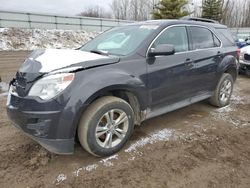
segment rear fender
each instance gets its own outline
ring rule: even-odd
[[[236,57],[235,57],[232,55],[229,55],[225,56],[221,62],[218,67],[217,74],[218,72],[218,80],[219,80],[222,74],[226,72],[230,69],[230,70],[234,70],[236,75],[237,75],[238,71],[238,65]]]

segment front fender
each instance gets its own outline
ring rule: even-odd
[[[146,109],[148,98],[147,90],[144,82],[139,78],[135,76],[129,74],[120,70],[106,70],[101,73],[99,68],[99,71],[90,68],[90,70],[86,70],[76,73],[74,83],[69,90],[68,94],[63,96],[62,101],[68,98],[67,103],[62,114],[63,119],[61,120],[60,124],[64,125],[62,131],[59,130],[60,134],[61,135],[66,133],[67,138],[70,135],[75,135],[76,129],[81,116],[83,112],[94,99],[102,94],[106,93],[113,90],[123,90],[131,92],[136,96],[140,104],[141,110]],[[57,102],[61,103],[59,98]]]

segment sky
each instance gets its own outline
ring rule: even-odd
[[[56,14],[71,15],[75,15],[81,12],[88,7],[98,5],[106,9],[110,9],[110,4],[113,0],[0,0],[0,10],[8,10],[17,11],[32,12],[45,13]]]

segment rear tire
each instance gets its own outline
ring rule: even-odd
[[[111,155],[117,152],[122,148],[132,135],[134,128],[134,114],[132,109],[130,105],[125,101],[119,98],[111,96],[106,96],[108,97],[103,97],[93,102],[82,115],[78,128],[78,137],[81,144],[84,149],[90,153],[96,156],[102,157]]]
[[[227,73],[224,73],[221,78],[217,86],[213,96],[209,99],[210,104],[217,107],[223,107],[229,105],[231,97],[233,91],[233,87],[234,81],[232,75]]]

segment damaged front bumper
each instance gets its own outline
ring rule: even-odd
[[[45,103],[39,101],[35,99],[25,99],[15,95],[9,94],[8,98],[7,107],[7,113],[14,126],[20,129],[30,137],[52,153],[63,154],[72,154],[74,151],[74,136],[69,134],[63,134],[65,135],[60,134],[60,130],[64,129],[65,125],[59,123],[63,121],[62,116],[63,107],[54,100]]]

